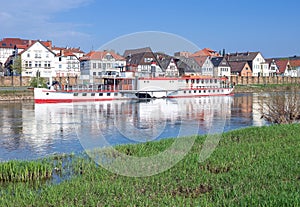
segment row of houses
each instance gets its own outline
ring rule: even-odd
[[[223,54],[207,48],[201,50],[194,53],[188,52],[176,52],[173,56],[159,52],[153,52],[150,47],[125,50],[123,55],[117,54],[114,50],[92,51],[86,54],[79,48],[59,47],[53,46],[51,41],[29,40],[25,40],[17,38],[4,38],[0,43],[0,74],[5,75],[17,75],[18,71],[23,76],[27,76],[34,77],[38,76],[43,77],[79,77],[82,79],[90,79],[100,76],[108,71],[112,71],[119,72],[123,71],[132,72],[134,76],[145,77],[157,77],[166,76],[173,77],[185,75],[195,75],[221,77],[241,76],[254,77],[265,76],[263,77],[276,76],[281,76],[300,77],[300,57],[282,58],[275,58],[265,59],[260,52],[256,52],[230,53],[226,54],[224,49]],[[19,60],[20,70],[16,71],[14,66]]]

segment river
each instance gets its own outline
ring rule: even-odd
[[[165,138],[186,136],[196,134],[201,134],[218,133],[251,126],[262,126],[268,123],[260,118],[259,106],[258,102],[259,94],[237,94],[233,96],[206,97],[183,99],[157,99],[146,102],[142,101],[113,101],[89,103],[51,104],[35,104],[31,101],[21,102],[0,102],[0,161],[19,159],[23,160],[40,158],[57,153],[76,153],[83,152],[86,148],[101,147],[129,143],[137,143],[157,140]]]

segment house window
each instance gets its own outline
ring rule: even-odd
[[[93,72],[93,76],[96,76],[96,72]]]
[[[27,57],[30,58],[30,53],[27,53]]]

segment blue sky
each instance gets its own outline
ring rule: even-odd
[[[59,46],[81,47],[86,52],[100,48],[104,45],[118,38],[147,31],[155,31],[181,37],[189,43],[193,43],[199,48],[208,47],[218,51],[224,48],[227,52],[260,51],[266,57],[274,57],[300,55],[300,11],[300,1],[296,0],[274,1],[263,1],[253,0],[249,1],[217,0],[213,1],[195,0],[175,0],[171,1],[165,0],[140,1],[134,0],[44,0],[28,0],[24,1],[16,0],[11,0],[3,3],[0,9],[0,38],[9,37],[16,37],[32,39],[52,40],[54,45]],[[178,44],[175,50],[181,50],[180,44],[175,40],[170,42],[158,43],[164,48],[170,48]],[[183,46],[182,50],[187,50]],[[191,50],[196,49],[191,46]],[[137,47],[133,44],[132,48]]]

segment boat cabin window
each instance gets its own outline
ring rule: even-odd
[[[194,90],[194,94],[195,93],[198,91]]]
[[[198,80],[197,78],[196,83],[199,84],[200,82],[199,78]]]
[[[78,96],[78,93],[74,93],[73,96]]]
[[[82,96],[87,96],[87,93],[83,93]]]
[[[201,81],[202,85],[204,82],[203,78]]]
[[[189,79],[186,79],[186,83],[189,83]]]
[[[49,95],[49,93],[46,93],[46,95]]]
[[[114,96],[118,96],[118,93],[114,93]]]
[[[91,96],[95,96],[95,93],[91,93]]]
[[[107,96],[110,96],[111,94],[112,93],[107,93]]]
[[[103,96],[103,93],[99,93],[99,96]]]

